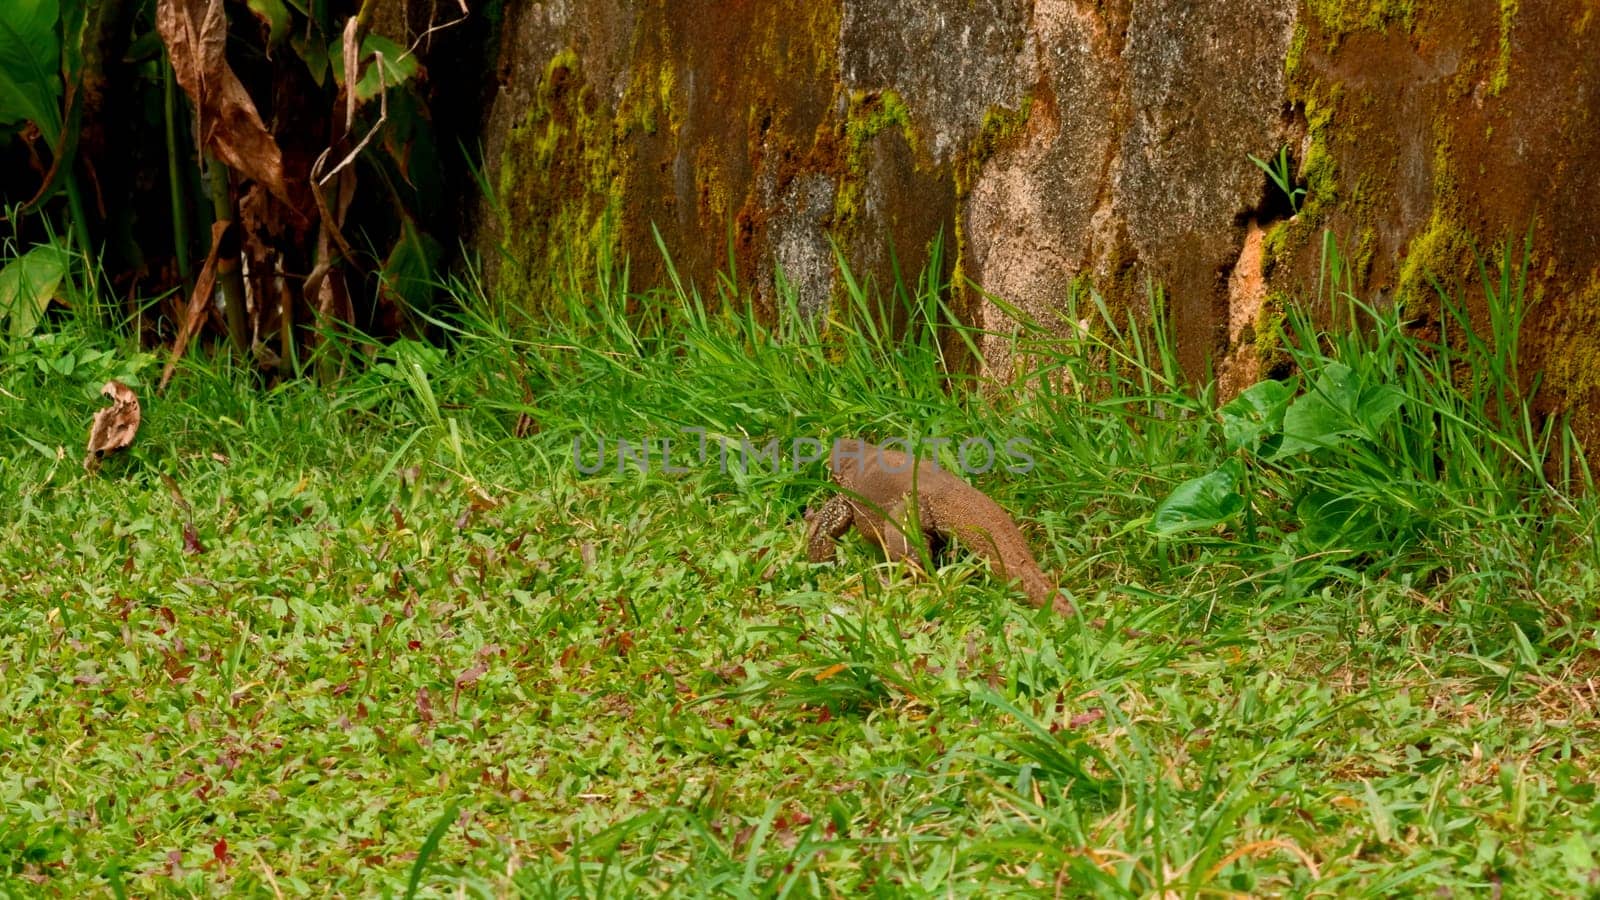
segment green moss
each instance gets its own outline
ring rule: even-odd
[[[1261,305],[1252,324],[1254,335],[1253,351],[1259,363],[1259,372],[1269,377],[1276,371],[1287,367],[1291,361],[1283,342],[1284,325],[1292,299],[1284,293],[1275,291],[1268,294]]]
[[[1364,285],[1369,282],[1377,246],[1377,230],[1369,225],[1360,229],[1360,234],[1354,248],[1349,254],[1350,270],[1357,284]]]
[[[987,109],[978,132],[966,148],[957,155],[953,169],[954,188],[957,200],[954,227],[954,258],[951,282],[953,299],[958,313],[965,318],[970,316],[971,298],[967,287],[966,268],[969,240],[962,208],[986,162],[1003,148],[1012,143],[1023,133],[1031,115],[1032,97],[1026,97],[1017,109],[995,106]]]
[[[1289,47],[1286,54],[1284,68],[1287,80],[1292,84],[1302,67],[1307,43],[1309,39],[1309,33],[1304,23],[1297,21],[1294,29]]]
[[[1432,171],[1433,185],[1433,206],[1428,226],[1412,240],[1404,255],[1398,279],[1397,294],[1401,303],[1430,303],[1433,296],[1431,280],[1437,278],[1448,286],[1458,282],[1471,271],[1475,260],[1472,234],[1459,220],[1457,187],[1453,171],[1451,150],[1453,130],[1445,124],[1435,124]]]
[[[1361,31],[1384,31],[1394,24],[1399,24],[1408,30],[1414,26],[1416,18],[1416,0],[1312,0],[1306,0],[1305,6],[1320,26],[1327,38],[1329,52],[1333,51],[1346,35]]]
[[[657,81],[657,99],[662,109],[670,110],[674,108],[673,100],[677,82],[675,70],[669,65],[660,65]]]
[[[911,127],[909,110],[901,96],[892,89],[872,92],[856,91],[852,93],[845,126],[847,154],[858,160],[865,152],[866,145],[879,134],[892,127],[898,127],[912,147],[916,151],[916,137]]]
[[[855,91],[851,95],[842,132],[843,141],[842,170],[835,200],[832,231],[841,244],[846,244],[864,212],[868,157],[871,143],[882,133],[892,128],[898,129],[911,149],[914,159],[921,160],[920,144],[911,123],[909,110],[901,96],[893,90],[877,91]]]
[[[1436,202],[1427,228],[1412,240],[1406,251],[1399,275],[1397,296],[1400,302],[1408,305],[1427,301],[1432,296],[1431,279],[1438,278],[1447,280],[1462,268],[1464,260],[1470,260],[1472,251],[1471,235],[1453,219],[1446,207]]]
[[[1587,432],[1600,439],[1600,413],[1592,408],[1592,397],[1600,391],[1600,320],[1600,270],[1591,273],[1587,282],[1568,297],[1565,304],[1570,313],[1562,328],[1552,340],[1552,346],[1559,348],[1559,352],[1550,354],[1543,366],[1547,375],[1547,382],[1561,394],[1564,408],[1579,407],[1580,416],[1586,416]]]
[[[1337,161],[1342,148],[1361,144],[1365,134],[1374,130],[1373,113],[1363,102],[1371,99],[1359,91],[1349,96],[1338,79],[1327,79],[1302,64],[1308,32],[1297,32],[1285,64],[1288,93],[1304,114],[1306,134],[1298,175],[1308,192],[1297,216],[1270,229],[1264,240],[1264,267],[1269,276],[1288,271],[1293,260],[1318,257],[1325,230],[1337,222],[1344,254],[1342,268],[1362,286],[1371,278],[1379,245],[1376,223],[1383,215],[1381,209],[1393,196],[1392,174],[1359,170],[1353,177],[1341,171]],[[1413,26],[1416,12],[1412,3],[1315,4],[1312,27],[1339,39],[1353,31]],[[1448,160],[1440,159],[1436,167],[1448,173]]]
[[[1301,169],[1301,177],[1306,187],[1305,207],[1313,204],[1330,205],[1337,201],[1339,194],[1339,187],[1336,164],[1327,144],[1327,130],[1325,124],[1313,125],[1312,133]]]
[[[1494,71],[1490,78],[1489,95],[1498,96],[1505,88],[1509,78],[1511,55],[1511,35],[1515,19],[1519,9],[1519,0],[1499,0],[1499,35],[1498,52]]]
[[[1270,224],[1263,235],[1262,248],[1262,267],[1264,276],[1270,278],[1279,266],[1289,258],[1291,232],[1294,228],[1288,220],[1281,220]]]
[[[505,212],[504,245],[513,270],[498,281],[514,302],[536,306],[549,286],[567,280],[593,277],[597,262],[615,253],[615,223],[621,200],[616,172],[613,127],[583,76],[580,58],[568,48],[549,60],[535,92],[531,108],[509,130],[499,166],[499,201]]]
[[[970,144],[958,157],[954,173],[957,199],[965,199],[969,194],[984,164],[1000,150],[1015,140],[1025,129],[1031,113],[1032,98],[1026,98],[1017,110],[996,106],[986,110],[980,129]]]

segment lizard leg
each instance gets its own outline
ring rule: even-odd
[[[854,517],[853,507],[843,495],[834,495],[823,505],[807,512],[808,527],[807,532],[807,555],[811,562],[832,562],[836,557],[835,539],[842,535],[852,525]]]

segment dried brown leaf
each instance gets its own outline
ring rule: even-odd
[[[463,689],[476,683],[489,669],[487,662],[481,661],[456,676],[451,707],[452,715],[458,711],[459,698]]]
[[[486,662],[481,661],[459,674],[455,680],[455,686],[458,688],[469,686],[473,684],[487,672],[489,667]]]
[[[164,369],[157,388],[158,393],[164,390],[175,370],[177,362],[186,350],[187,344],[197,331],[204,319],[205,307],[210,298],[214,285],[218,257],[224,234],[231,225],[229,221],[218,221],[212,225],[212,244],[208,256],[198,277],[188,305],[184,311],[178,334],[175,339],[172,353]]]
[[[96,412],[92,420],[85,461],[85,469],[92,471],[98,467],[99,462],[105,455],[125,448],[132,443],[140,425],[141,411],[137,395],[123,383],[112,379],[102,387],[101,394],[111,398],[113,404]]]
[[[288,205],[294,206],[285,184],[281,149],[264,124],[245,88],[228,65],[225,54],[227,22],[223,0],[160,0],[157,6],[157,27],[167,48],[176,79],[196,107],[199,144],[236,171],[264,185]]]
[[[172,476],[166,473],[161,473],[160,477],[168,491],[175,506],[185,513],[189,513],[192,509],[176,481]]]
[[[193,522],[186,520],[183,527],[184,552],[193,555],[203,554],[207,551],[199,538],[198,532]]]
[[[356,85],[359,81],[359,24],[360,16],[352,16],[347,20],[342,37],[342,59],[345,82],[345,92],[347,100],[344,127],[347,132],[353,127],[358,104]]]
[[[1098,721],[1104,718],[1105,714],[1104,709],[1095,709],[1075,716],[1070,719],[1068,723],[1068,727],[1074,729],[1078,729]]]

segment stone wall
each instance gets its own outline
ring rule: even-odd
[[[1528,370],[1545,369],[1545,407],[1576,410],[1588,435],[1600,424],[1600,240],[1591,208],[1600,180],[1600,15],[1587,0],[1369,0],[1353,3],[1324,0],[1034,0],[740,0],[593,0],[534,3],[505,0],[498,35],[498,87],[486,135],[490,180],[500,191],[500,208],[484,212],[479,244],[509,294],[571,269],[583,276],[619,254],[631,259],[635,287],[663,279],[656,232],[683,276],[707,291],[729,266],[770,313],[780,272],[809,311],[837,301],[836,245],[858,275],[886,285],[895,267],[913,279],[940,235],[949,273],[1042,315],[1061,309],[1075,280],[1086,279],[1119,305],[1143,307],[1149,283],[1165,286],[1184,365],[1196,377],[1215,370],[1228,390],[1250,383],[1272,359],[1256,333],[1294,299],[1313,296],[1325,230],[1331,230],[1353,263],[1368,299],[1405,303],[1425,325],[1436,309],[1429,274],[1477,299],[1475,253],[1534,232],[1533,287],[1541,301],[1529,323]],[[1247,156],[1269,157],[1286,144],[1307,197],[1297,214]],[[1005,317],[976,290],[951,297],[958,314],[977,325],[1004,330]],[[1004,377],[1008,350],[998,338],[984,346],[987,367]]]

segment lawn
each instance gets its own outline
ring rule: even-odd
[[[635,297],[630,315],[614,282],[525,319],[463,290],[464,312],[438,322],[434,343],[335,341],[315,376],[270,385],[201,347],[158,396],[159,359],[80,321],[0,344],[0,876],[15,894],[769,895],[1042,893],[1066,896],[1584,894],[1600,887],[1600,813],[1594,802],[1597,559],[1594,504],[1559,425],[1528,414],[1502,334],[1430,348],[1378,311],[1340,339],[1285,324],[1295,380],[1224,407],[1180,381],[1158,324],[1133,324],[1080,297],[1090,328],[1070,342],[1023,329],[1013,390],[952,382],[942,364],[967,331],[928,337],[937,304],[909,299],[910,339],[879,339],[856,289],[830,327],[767,329],[731,302],[700,304],[687,288]],[[855,536],[832,567],[804,562],[802,509],[825,489],[821,464],[792,465],[791,440],[855,435],[1025,440],[1035,466],[969,476],[1017,518],[1080,615],[1033,610],[962,551],[925,576],[890,566]],[[134,446],[87,474],[81,447],[108,378],[136,387],[145,417]],[[675,440],[673,467],[616,465],[616,441]],[[747,467],[687,453],[701,438],[782,450]]]

